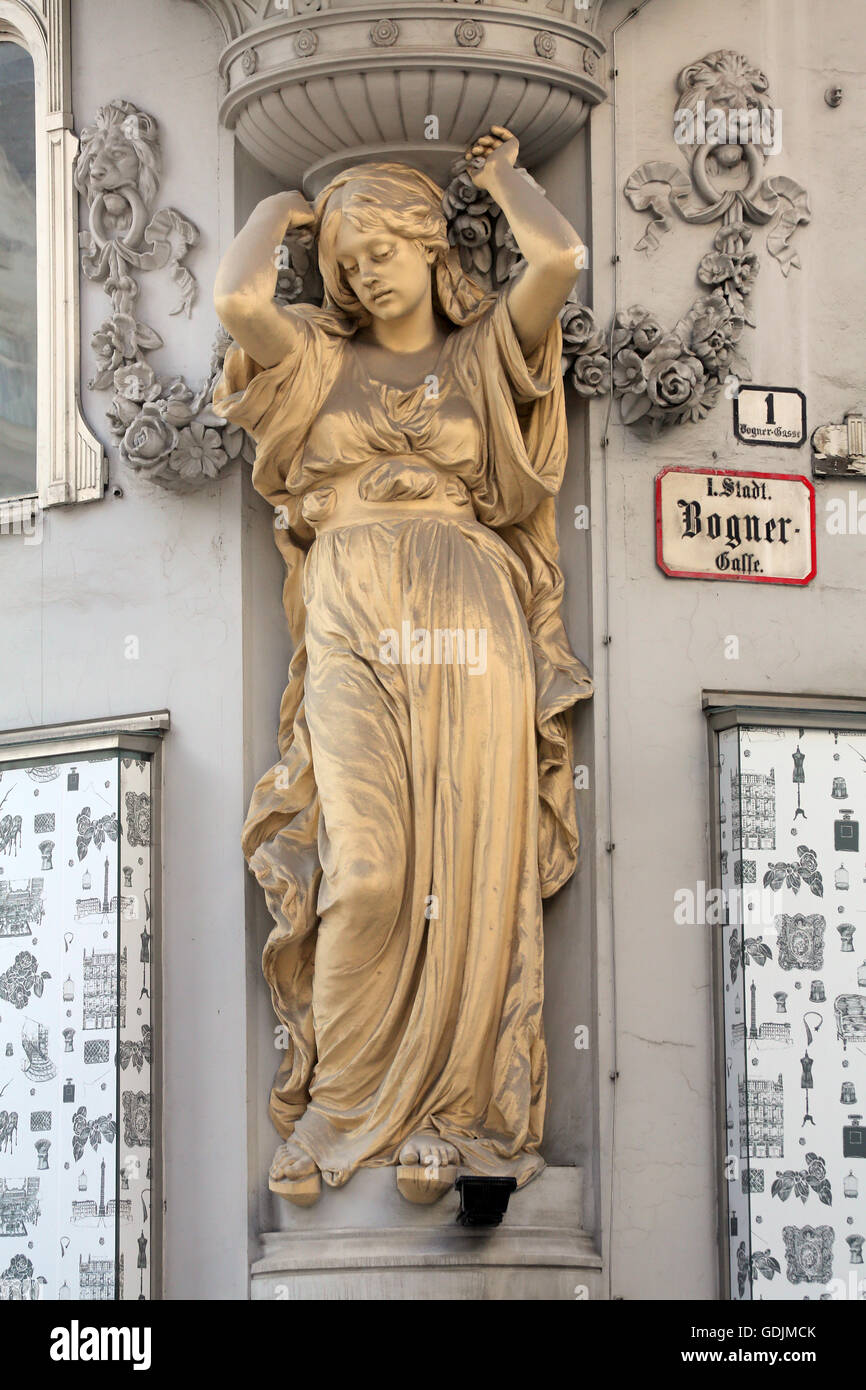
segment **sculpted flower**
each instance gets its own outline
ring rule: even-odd
[[[188,427],[180,432],[171,463],[171,468],[185,478],[216,477],[228,461],[228,456],[221,446],[220,433],[216,430],[205,426],[194,420]]]
[[[563,349],[566,354],[588,351],[601,345],[602,336],[597,327],[592,311],[581,303],[567,303],[560,315],[562,329]]]
[[[744,294],[749,293],[757,276],[760,266],[757,255],[750,253],[750,254],[733,258],[732,279],[738,290]]]
[[[607,356],[599,354],[578,355],[574,362],[571,379],[575,389],[581,396],[589,397],[607,394],[610,389],[610,365]]]
[[[193,393],[182,378],[177,378],[171,383],[166,392],[166,399],[160,403],[161,411],[168,423],[178,429],[188,425],[194,416],[195,412],[191,404],[193,400]]]
[[[644,360],[633,349],[623,349],[615,356],[613,371],[613,380],[615,388],[619,391],[623,392],[627,391],[638,394],[646,390],[646,381],[644,375]]]
[[[667,410],[688,411],[700,405],[706,389],[706,379],[703,365],[700,360],[689,352],[675,333],[664,336],[646,359],[644,366],[646,374],[648,395],[653,403]]]
[[[303,292],[304,284],[302,276],[291,267],[278,272],[276,293],[279,298],[290,303],[298,300]]]
[[[640,306],[633,306],[624,312],[616,313],[612,335],[613,349],[615,353],[628,345],[643,356],[652,349],[662,336],[662,327],[656,318]]]
[[[143,402],[154,384],[155,376],[153,369],[145,362],[133,362],[117,369],[114,374],[113,381],[115,391],[126,400],[134,402]]]
[[[489,204],[490,200],[485,190],[480,189],[473,181],[467,172],[460,172],[452,179],[444,193],[442,201],[443,212],[447,219],[451,219],[467,208],[471,204],[477,201],[484,205]]]
[[[150,473],[160,467],[176,447],[178,439],[177,431],[165,418],[159,407],[162,402],[147,402],[127,429],[120,445],[121,456],[133,467]]]
[[[732,259],[729,255],[719,252],[709,252],[704,255],[699,264],[697,272],[698,279],[705,284],[711,285],[720,284],[732,278],[734,273],[734,264]]]
[[[100,389],[99,383],[105,375],[113,374],[114,370],[122,363],[124,358],[123,343],[123,333],[118,328],[116,332],[114,322],[107,320],[92,334],[91,345],[96,355],[99,370],[89,386],[94,389]],[[127,315],[118,315],[116,319],[134,321]]]
[[[97,357],[98,371],[90,383],[91,389],[104,389],[112,382],[114,371],[126,361],[136,360],[141,349],[149,351],[162,346],[164,341],[152,329],[136,320],[130,313],[116,313],[109,319],[105,320],[92,336],[91,343]]]
[[[451,230],[454,240],[459,245],[474,248],[488,243],[491,235],[491,224],[488,217],[465,212],[455,217]]]
[[[716,291],[710,296],[706,296],[694,305],[690,341],[691,350],[702,362],[706,370],[719,375],[728,368],[735,353],[734,345],[742,332],[742,320],[734,316],[721,291]]]

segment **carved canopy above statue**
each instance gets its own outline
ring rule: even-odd
[[[575,9],[571,0],[510,0],[497,6],[436,0],[401,0],[388,6],[318,0],[231,0],[197,0],[218,16],[229,41],[219,64],[227,88],[220,111],[222,121],[256,159],[290,186],[301,186],[308,195],[316,193],[338,170],[369,158],[408,161],[444,182],[450,165],[480,130],[495,124],[506,126],[520,138],[524,162],[532,166],[559,150],[585,121],[589,108],[604,99],[600,58],[604,46],[593,33],[573,22],[574,15],[588,21],[591,9]]]

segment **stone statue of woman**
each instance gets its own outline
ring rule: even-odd
[[[527,265],[501,295],[487,294],[465,274],[447,236],[440,189],[421,172],[396,164],[362,164],[336,176],[311,206],[295,191],[260,202],[222,260],[214,294],[219,317],[233,337],[214,405],[258,442],[253,484],[276,509],[276,538],[287,565],[284,602],[295,647],[281,708],[278,763],[257,783],[242,844],[274,919],[262,964],[288,1044],[271,1093],[271,1116],[283,1140],[270,1167],[270,1188],[305,1206],[317,1199],[322,1182],[341,1186],[359,1166],[397,1165],[398,1188],[413,1200],[431,1200],[452,1184],[456,1172],[515,1177],[520,1186],[538,1173],[546,1092],[543,992],[542,898],[558,890],[575,868],[578,840],[570,765],[569,707],[592,693],[588,674],[569,649],[563,626],[554,508],[567,454],[558,313],[573,286],[582,243],[529,177],[514,168],[519,143],[498,126],[467,151],[471,176],[503,209]],[[289,227],[316,231],[325,306],[276,303],[275,253]]]

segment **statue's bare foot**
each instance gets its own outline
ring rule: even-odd
[[[428,1167],[441,1167],[456,1166],[460,1160],[457,1149],[435,1133],[419,1133],[410,1137],[399,1153],[399,1164],[408,1166],[419,1164]]]
[[[315,1161],[291,1138],[277,1148],[269,1173],[269,1188],[297,1205],[308,1206],[314,1204],[321,1192],[321,1180]]]
[[[460,1158],[458,1149],[434,1133],[416,1133],[406,1142],[400,1151],[397,1178],[398,1191],[410,1202],[427,1204],[436,1201],[453,1186]]]

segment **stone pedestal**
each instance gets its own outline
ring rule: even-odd
[[[260,1257],[252,1265],[251,1297],[255,1300],[570,1300],[601,1297],[600,1259],[582,1225],[582,1170],[549,1167],[525,1188],[513,1194],[502,1225],[486,1229],[463,1228],[455,1222],[460,1200],[453,1189],[433,1206],[413,1206],[397,1194],[394,1168],[361,1169],[343,1189],[325,1189],[317,1206],[303,1210],[275,1197],[275,1229],[261,1237]]]

